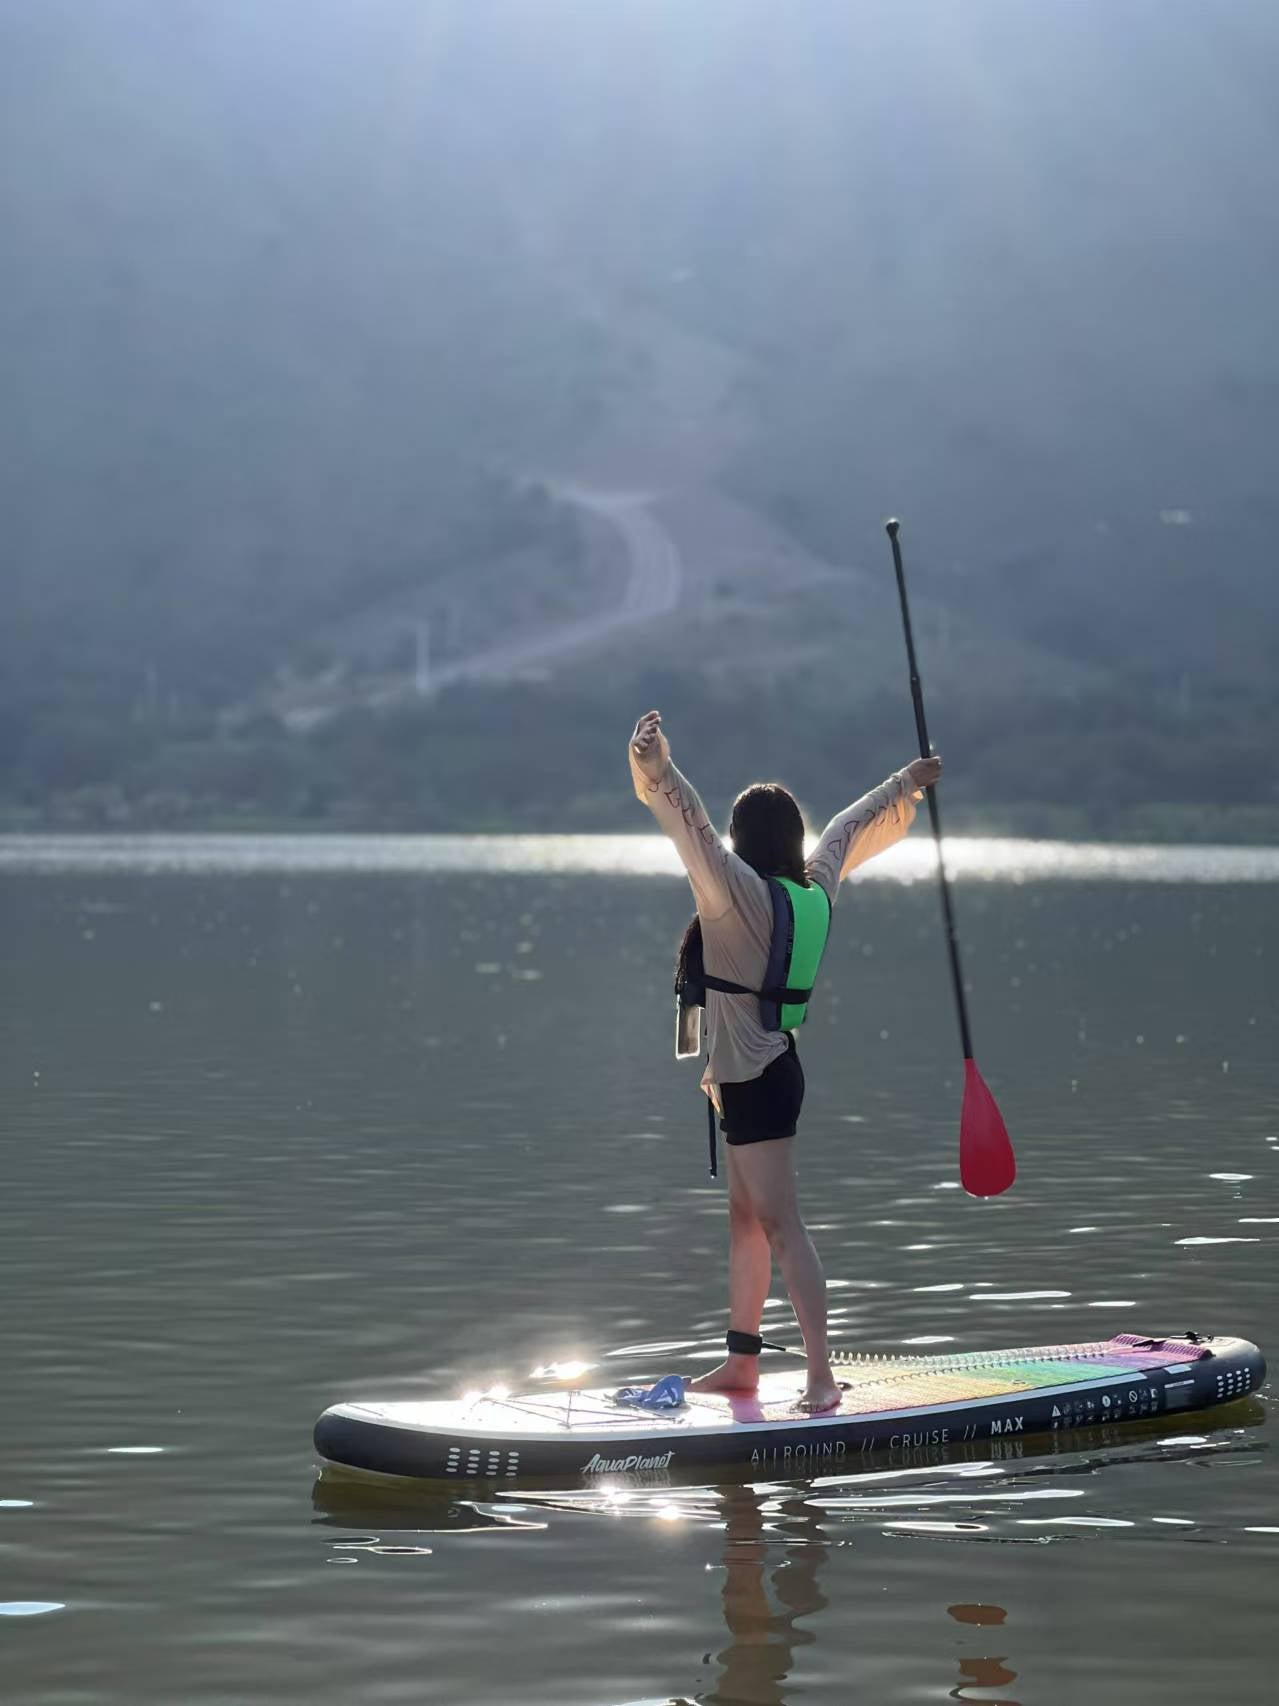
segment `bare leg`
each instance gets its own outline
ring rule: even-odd
[[[733,1164],[734,1148],[728,1148],[730,1231],[729,1282],[730,1328],[749,1333],[758,1333],[771,1279],[773,1253],[748,1195],[738,1180]],[[691,1390],[703,1392],[730,1391],[754,1391],[758,1383],[758,1358],[730,1354],[723,1364],[691,1383]]]
[[[821,1264],[797,1207],[793,1138],[734,1146],[729,1152],[736,1181],[754,1209],[755,1215],[781,1270],[803,1336],[808,1367],[805,1403],[813,1409],[831,1407],[839,1402],[839,1389],[831,1369],[828,1354],[826,1284]]]

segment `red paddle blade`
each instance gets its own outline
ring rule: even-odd
[[[1013,1184],[1017,1170],[1014,1153],[1000,1110],[971,1058],[965,1062],[965,1081],[960,1130],[960,1172],[963,1188],[972,1196],[989,1197],[1000,1194]]]

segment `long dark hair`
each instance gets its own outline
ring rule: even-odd
[[[756,783],[739,794],[733,805],[729,831],[735,853],[761,877],[780,876],[802,883],[806,880],[804,853],[805,826],[799,806],[788,790],[779,783]],[[700,917],[694,913],[679,944],[675,974],[676,990],[681,988],[690,970],[696,978],[703,969],[703,950]]]

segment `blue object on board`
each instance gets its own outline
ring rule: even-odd
[[[620,1404],[651,1410],[661,1410],[678,1408],[684,1404],[684,1378],[676,1373],[660,1378],[651,1388],[627,1387],[618,1390],[614,1395],[614,1401]]]

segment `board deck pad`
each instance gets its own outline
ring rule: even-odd
[[[326,1463],[365,1473],[425,1478],[502,1480],[561,1474],[584,1478],[716,1465],[775,1472],[778,1468],[926,1446],[967,1446],[1012,1435],[1138,1420],[1225,1403],[1256,1390],[1266,1375],[1258,1347],[1239,1338],[1154,1338],[1122,1333],[1105,1341],[931,1356],[862,1357],[837,1364],[836,1375],[846,1385],[839,1406],[812,1417],[799,1409],[803,1368],[763,1373],[757,1394],[688,1394],[682,1407],[655,1413],[615,1402],[613,1388],[561,1390],[515,1395],[496,1389],[457,1400],[344,1403],[327,1410],[316,1425],[315,1446]]]

